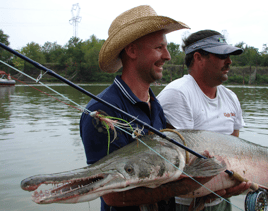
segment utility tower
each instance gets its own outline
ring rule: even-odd
[[[77,4],[73,4],[72,6],[72,10],[71,10],[73,18],[69,20],[69,22],[72,26],[73,24],[73,36],[76,37],[77,35],[77,26],[79,22],[80,24],[81,18],[79,15],[80,9],[78,2]]]

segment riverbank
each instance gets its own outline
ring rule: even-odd
[[[231,66],[231,67],[228,73],[228,80],[223,84],[238,84],[242,85],[246,84],[263,85],[268,85],[268,67],[263,67],[247,66],[241,67]],[[186,74],[188,74],[188,70],[187,70],[186,66],[180,65],[174,65],[166,64],[165,66],[164,64],[163,78],[161,79],[162,83],[164,83],[169,82],[181,77]]]
[[[249,66],[247,67],[231,67],[231,68],[228,74],[228,80],[222,84],[226,85],[264,85],[264,86],[268,85],[268,67],[259,67],[255,68]],[[56,73],[72,82],[76,84],[97,85],[108,85],[112,84],[116,75],[122,74],[120,71],[116,73],[112,74],[106,73],[100,73],[96,74],[93,78],[89,80],[85,80],[80,78],[75,77],[71,79],[62,71],[55,72]],[[165,65],[164,67],[162,79],[151,85],[166,85],[172,81],[177,79],[188,73],[187,69],[181,65]],[[22,74],[18,73],[11,76],[14,79],[19,83],[35,84],[37,82],[30,79]],[[58,79],[50,75],[43,73],[42,79],[40,81],[44,83],[63,83]],[[30,76],[34,78],[34,79],[38,79],[40,73],[36,73]]]
[[[228,74],[229,78],[225,84],[237,84],[242,85],[246,84],[263,85],[268,85],[268,67],[252,66],[242,66],[244,67],[236,66],[232,66]],[[59,75],[75,83],[96,84],[111,84],[116,76],[122,74],[121,68],[117,73],[95,72],[83,72],[83,73],[76,69],[76,74],[70,73],[63,69],[58,69],[57,70],[58,66],[49,66],[46,68],[49,68]],[[181,65],[165,64],[163,67],[163,78],[156,83],[167,84],[172,81],[183,76],[188,73],[187,67],[185,65]],[[30,83],[36,83],[34,82],[30,82],[27,77],[13,70],[10,70],[11,75],[16,79]],[[43,82],[56,83],[60,80],[56,78],[43,72],[43,75],[41,81]],[[35,79],[39,77],[40,71],[34,70],[23,70],[28,74]]]

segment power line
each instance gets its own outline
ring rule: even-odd
[[[77,33],[77,26],[79,22],[80,24],[81,18],[79,15],[80,10],[79,3],[75,4],[73,4],[71,12],[72,12],[72,14],[73,18],[69,20],[69,22],[72,26],[73,24],[73,29],[74,37],[76,37]],[[76,10],[76,17],[74,14]]]

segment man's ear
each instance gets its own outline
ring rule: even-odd
[[[125,47],[125,52],[129,57],[133,59],[137,58],[138,47],[137,44],[131,43]]]
[[[203,56],[198,52],[195,52],[193,56],[193,61],[194,63],[193,64],[198,66],[201,67],[206,63],[203,62],[205,62],[207,57]]]
[[[197,62],[201,61],[203,57],[202,56],[199,52],[195,52],[193,56],[195,62],[196,61]]]

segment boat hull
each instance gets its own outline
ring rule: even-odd
[[[14,86],[16,82],[15,81],[15,80],[1,79],[0,80],[0,86]]]

